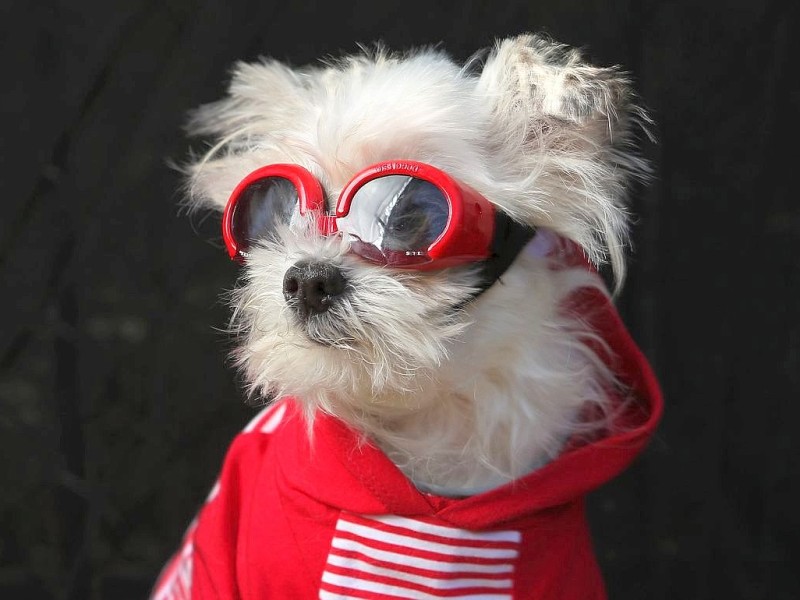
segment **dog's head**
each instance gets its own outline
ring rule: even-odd
[[[189,165],[191,203],[223,210],[232,194],[270,196],[271,210],[254,209],[249,222],[263,233],[249,240],[241,281],[233,295],[233,326],[242,338],[236,357],[253,391],[267,397],[295,394],[310,406],[338,413],[379,411],[385,418],[415,408],[436,395],[425,390],[479,385],[469,379],[476,371],[502,387],[505,370],[526,368],[538,342],[552,333],[558,302],[580,276],[558,279],[545,253],[521,252],[522,243],[502,250],[517,260],[486,292],[486,264],[497,238],[495,211],[521,231],[546,231],[577,244],[594,264],[610,262],[618,279],[624,274],[622,251],[626,238],[625,186],[630,176],[643,173],[643,164],[630,147],[632,128],[647,117],[634,106],[626,77],[616,69],[589,66],[577,52],[533,35],[503,40],[489,54],[459,66],[438,50],[425,50],[399,56],[380,49],[319,66],[295,70],[275,61],[236,65],[227,97],[194,112],[190,132],[213,138],[215,144],[205,156]],[[396,262],[354,247],[363,237],[341,232],[360,225],[328,218],[339,205],[383,207],[399,194],[391,179],[375,193],[352,182],[369,180],[377,170],[388,169],[398,186],[410,164],[431,171],[427,184],[441,176],[468,197],[488,202],[489,209],[468,215],[466,227],[480,219],[489,228],[488,241],[477,243],[472,233],[462,235],[468,246],[485,244],[472,256],[422,264]],[[409,214],[418,240],[402,248],[406,256],[427,250],[431,226],[439,236],[453,219],[452,208],[423,197],[424,191],[416,191]],[[278,164],[291,166],[281,175],[289,190],[276,183],[258,188],[258,175],[239,185],[253,171]],[[361,211],[362,230],[386,225],[377,209]],[[297,186],[312,206],[301,212],[297,207]]]

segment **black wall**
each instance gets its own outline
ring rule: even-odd
[[[800,87],[791,56],[799,57],[797,2],[738,0],[704,2],[553,0],[498,2],[355,2],[347,6],[316,0],[300,3],[192,0],[110,2],[6,0],[0,9],[3,210],[0,215],[0,457],[0,596],[7,598],[143,598],[213,480],[228,441],[253,412],[245,406],[226,360],[225,309],[217,297],[234,283],[237,271],[220,248],[217,218],[190,218],[178,212],[180,178],[167,164],[185,157],[189,146],[180,129],[187,109],[221,96],[230,63],[266,54],[298,65],[381,38],[393,48],[439,42],[460,59],[500,37],[534,29],[585,49],[594,62],[625,65],[655,120],[659,143],[644,148],[658,175],[652,187],[635,190],[636,244],[628,283],[620,303],[624,317],[661,377],[668,407],[656,440],[631,470],[591,498],[592,524],[611,599],[799,598],[798,421],[800,414],[800,209],[794,177]]]

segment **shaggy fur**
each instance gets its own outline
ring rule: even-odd
[[[234,356],[252,392],[268,399],[291,394],[303,402],[310,422],[319,410],[338,415],[380,446],[419,488],[459,497],[483,491],[517,478],[556,457],[570,435],[594,433],[608,424],[608,393],[615,381],[594,352],[598,342],[581,317],[564,309],[564,299],[578,287],[604,285],[586,269],[557,268],[558,255],[523,252],[501,280],[474,301],[466,302],[479,284],[475,267],[460,267],[425,273],[376,267],[352,255],[342,237],[324,237],[300,219],[252,250],[233,298],[232,328],[240,341]],[[331,208],[348,179],[367,166],[385,160],[410,159],[432,164],[479,191],[511,217],[537,227],[557,245],[559,237],[576,243],[595,264],[610,262],[619,285],[624,275],[623,251],[628,230],[624,191],[631,177],[642,177],[647,169],[632,147],[633,131],[648,118],[635,104],[626,78],[618,69],[588,66],[578,52],[540,37],[527,35],[501,41],[481,64],[477,58],[463,68],[435,49],[394,56],[383,49],[296,71],[273,60],[236,65],[227,97],[194,112],[190,132],[216,140],[209,153],[188,165],[191,205],[222,209],[235,185],[249,172],[269,163],[299,163],[320,180]],[[304,258],[340,266],[348,282],[347,291],[330,310],[301,323],[287,307],[281,285],[287,269]],[[602,417],[586,421],[587,407]]]

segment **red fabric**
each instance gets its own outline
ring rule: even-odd
[[[593,554],[584,508],[585,494],[625,470],[650,437],[661,415],[662,403],[659,387],[644,357],[627,333],[610,303],[597,291],[585,290],[575,299],[577,311],[595,310],[592,320],[615,355],[606,358],[635,396],[618,419],[623,432],[581,445],[573,444],[556,460],[525,477],[495,490],[465,499],[448,499],[418,492],[382,452],[372,445],[359,445],[356,434],[335,418],[320,415],[315,423],[313,447],[309,442],[305,423],[294,400],[287,398],[261,412],[232,443],[217,485],[187,533],[183,547],[164,570],[151,597],[156,599],[317,598],[454,598],[460,597],[588,600],[605,598],[604,585]]]

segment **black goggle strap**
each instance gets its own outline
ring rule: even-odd
[[[481,263],[480,275],[481,279],[479,289],[467,302],[474,300],[499,280],[536,233],[536,228],[528,225],[521,224],[510,217],[503,212],[498,210],[495,214],[495,230],[490,257]]]

